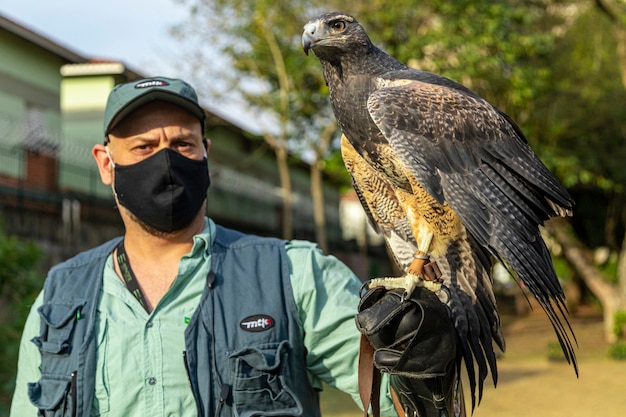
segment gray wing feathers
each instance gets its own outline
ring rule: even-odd
[[[531,150],[518,128],[508,118],[482,99],[456,89],[414,81],[378,90],[369,97],[368,108],[371,117],[402,161],[422,186],[440,203],[447,202],[460,218],[478,248],[503,262],[526,284],[548,315],[554,327],[567,359],[576,365],[572,344],[568,335],[572,333],[565,315],[566,310],[563,293],[553,269],[549,253],[540,235],[538,226],[551,217],[570,213],[573,203],[569,195]],[[487,343],[487,337],[480,324],[493,323],[493,315],[488,311],[492,308],[490,283],[476,289],[478,301],[487,305],[472,309],[476,317],[463,317],[463,311],[454,311],[459,326],[466,327],[469,333],[477,336],[484,350]],[[477,360],[479,381],[482,381],[486,367],[478,359],[483,357],[474,337],[466,348],[464,354],[469,350]],[[469,300],[460,292],[452,297],[457,306],[467,306]],[[490,365],[493,358],[487,354]]]

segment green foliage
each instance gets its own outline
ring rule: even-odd
[[[318,61],[303,54],[300,37],[303,26],[307,19],[308,3],[301,1],[287,1],[261,0],[253,2],[242,0],[181,0],[192,8],[189,21],[177,28],[175,32],[188,43],[194,44],[192,60],[201,60],[202,78],[208,72],[214,73],[207,90],[219,85],[215,80],[221,80],[223,89],[230,92],[235,91],[254,109],[272,113],[277,117],[279,129],[292,150],[316,149],[321,131],[331,120],[326,88]],[[223,58],[217,62],[212,56],[202,59],[204,49],[217,49]],[[207,43],[210,48],[202,48]]]
[[[303,153],[311,149],[318,151],[320,133],[332,117],[319,61],[302,53],[300,37],[304,23],[321,12],[341,10],[354,14],[364,26],[375,43],[400,60],[425,70],[440,73],[465,84],[514,117],[528,114],[532,109],[534,100],[544,89],[550,74],[550,57],[557,37],[555,28],[563,23],[557,6],[562,1],[534,2],[467,0],[452,2],[441,0],[399,0],[393,1],[327,0],[312,8],[310,3],[299,0],[261,0],[253,2],[240,0],[178,0],[190,7],[190,19],[174,30],[188,45],[200,79],[211,73],[210,86],[214,88],[216,79],[225,80],[226,91],[238,91],[247,103],[256,108],[275,113],[283,125],[282,129],[291,149]],[[225,59],[217,60],[208,49],[218,50]],[[321,149],[321,157],[329,157],[327,149]],[[336,141],[331,149],[336,152],[338,145]]]
[[[626,152],[624,141],[626,110],[623,104],[626,99],[626,94],[621,75],[626,63],[621,61],[617,50],[626,46],[620,44],[612,22],[595,7],[579,7],[579,11],[570,22],[564,35],[559,38],[551,58],[552,66],[549,87],[537,103],[537,110],[532,117],[537,126],[535,147],[546,163],[572,192],[577,202],[574,220],[577,233],[583,242],[591,247],[606,245],[619,252],[623,239],[626,219],[624,187],[626,183],[626,172],[623,168]],[[605,275],[615,278],[614,265],[609,265]]]
[[[593,186],[606,191],[621,191],[626,181],[626,175],[622,162],[626,156],[626,150],[623,145],[623,121],[626,117],[626,110],[622,104],[626,97],[620,74],[620,62],[616,51],[618,46],[609,20],[593,8],[579,15],[569,28],[568,35],[561,38],[552,60],[553,70],[550,94],[545,96],[541,103],[542,121],[550,127],[541,133],[544,143],[550,147],[548,155],[567,185]]]
[[[464,0],[452,2],[441,0],[429,0],[425,1],[405,0],[395,1],[391,4],[379,0],[356,7],[358,13],[357,17],[366,28],[373,40],[389,53],[404,62],[415,64],[420,69],[439,73],[463,83],[512,116],[516,116],[523,109],[528,110],[529,103],[543,86],[549,73],[549,63],[547,58],[553,49],[556,37],[554,29],[563,20],[549,5],[559,2],[529,2],[478,0]]]
[[[618,339],[623,340],[626,336],[624,332],[626,328],[626,311],[617,311],[614,316],[614,325],[613,332]]]
[[[40,250],[36,245],[11,236],[6,236],[0,229],[0,340],[2,340],[0,347],[0,415],[8,415],[8,405],[14,389],[16,366],[22,329],[29,310],[42,284],[42,278],[36,272],[37,264],[41,256]]]
[[[613,332],[617,339],[617,341],[610,346],[609,353],[610,357],[616,360],[626,360],[626,311],[617,311],[614,316]]]
[[[557,342],[548,342],[547,347],[547,357],[549,361],[565,361],[565,357],[562,350],[561,345]]]
[[[626,361],[626,341],[618,341],[611,346],[609,352],[609,356],[614,359],[617,360]]]
[[[423,70],[439,73],[466,85],[508,114],[519,124],[532,147],[542,160],[570,190],[576,191],[577,206],[575,222],[596,218],[576,225],[576,230],[588,245],[621,243],[626,215],[623,204],[626,173],[622,166],[626,156],[624,141],[626,113],[626,92],[621,78],[620,46],[613,22],[592,2],[565,0],[526,1],[500,0],[396,0],[392,2],[384,0],[326,0],[312,5],[301,0],[258,1],[230,0],[178,0],[189,6],[191,19],[176,29],[191,52],[188,61],[194,63],[199,80],[207,79],[209,85],[217,85],[216,80],[226,80],[227,91],[239,91],[245,101],[257,109],[272,112],[281,122],[283,135],[292,152],[304,154],[312,150],[328,161],[326,167],[335,173],[342,170],[337,157],[338,141],[328,150],[319,148],[320,133],[332,118],[320,65],[315,58],[302,54],[300,38],[304,23],[319,13],[340,10],[353,14],[365,27],[373,42],[398,59]],[[603,205],[597,205],[596,190],[602,194]],[[206,51],[218,49],[221,59]]]
[[[552,259],[555,271],[558,278],[562,281],[571,281],[573,273],[571,267],[567,261],[563,257],[557,256],[553,256]]]

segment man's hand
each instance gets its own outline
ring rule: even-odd
[[[400,403],[400,412],[410,416],[430,417],[459,416],[461,411],[461,404],[454,402],[460,388],[457,375],[456,333],[447,306],[441,302],[433,292],[424,288],[416,288],[408,299],[402,300],[402,290],[386,290],[382,288],[374,288],[364,294],[359,305],[359,312],[356,317],[357,328],[367,338],[374,349],[374,365],[383,372],[391,373],[391,385]]]

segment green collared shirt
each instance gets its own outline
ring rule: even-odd
[[[112,256],[107,259],[97,317],[97,365],[92,416],[196,416],[197,410],[183,363],[184,331],[199,302],[211,264],[211,254],[216,225],[208,218],[204,230],[194,237],[192,250],[180,260],[177,276],[169,289],[151,313],[147,312],[127,289],[114,270]],[[357,365],[359,342],[359,335],[354,323],[354,317],[359,299],[360,282],[346,266],[335,258],[293,241],[286,244],[294,297],[297,305],[301,332],[307,351],[307,366],[313,381],[323,381],[351,395],[358,405]],[[35,345],[29,341],[39,333],[39,319],[37,308],[42,304],[43,296],[41,293],[32,307],[25,326],[20,347],[16,386],[10,417],[37,416],[37,409],[28,401],[26,384],[40,379],[40,355]],[[395,415],[389,395],[384,395],[382,401],[383,415]]]

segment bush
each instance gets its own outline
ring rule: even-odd
[[[560,343],[556,342],[548,342],[547,347],[547,357],[549,361],[565,361],[565,357],[561,347]]]
[[[37,272],[37,266],[41,256],[41,251],[34,243],[26,242],[13,236],[6,236],[0,227],[0,341],[0,364],[4,364],[0,368],[0,415],[8,415],[10,402],[15,385],[16,367],[21,334],[26,317],[37,294],[41,288],[43,279]]]
[[[613,359],[618,360],[626,360],[626,341],[618,341],[612,345],[609,352],[609,356]]]
[[[626,327],[626,311],[619,311],[614,314],[614,325],[613,332],[618,339],[624,339],[625,335],[624,330]]]

